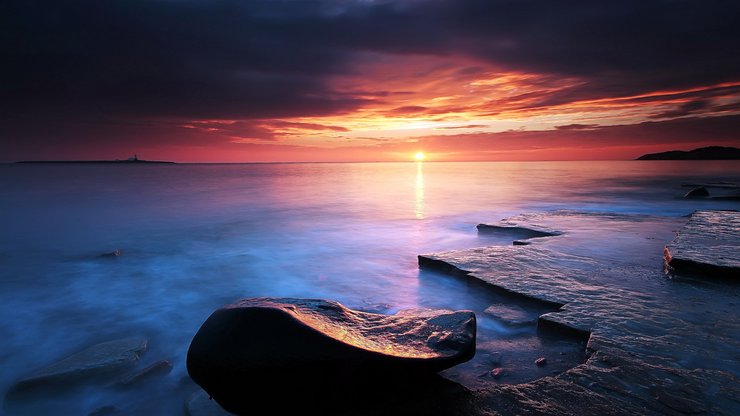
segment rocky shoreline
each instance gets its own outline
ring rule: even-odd
[[[518,216],[503,222],[478,225],[480,234],[510,235],[515,244],[419,255],[419,266],[480,283],[513,297],[535,300],[555,311],[538,315],[509,303],[494,303],[483,313],[511,327],[536,324],[539,329],[588,339],[586,362],[528,383],[503,384],[500,377],[507,371],[494,356],[480,389],[453,382],[432,374],[470,358],[470,340],[475,340],[475,324],[470,335],[470,313],[414,310],[390,316],[350,310],[334,302],[255,298],[222,309],[235,316],[236,322],[216,326],[237,327],[256,311],[279,310],[272,320],[257,319],[264,325],[250,334],[283,333],[280,339],[288,347],[282,356],[301,357],[301,367],[288,359],[262,369],[253,381],[272,381],[248,392],[254,397],[275,400],[275,414],[308,409],[317,401],[330,414],[548,415],[701,414],[734,415],[740,410],[739,316],[740,290],[736,285],[740,221],[738,211],[697,211],[683,224],[675,220],[610,214],[567,212]],[[151,389],[163,383],[186,398],[181,411],[190,416],[229,414],[187,377],[172,381],[173,362],[144,355],[150,341],[139,337],[97,343],[19,380],[6,395],[4,409],[11,414],[34,414],[23,406],[72,390],[99,389],[135,394],[135,388]],[[235,365],[238,353],[264,362],[255,351],[222,351],[213,357],[212,330],[206,335],[196,335],[191,350],[208,338],[208,346],[192,357],[208,357]],[[334,359],[338,372],[359,363],[351,378],[323,380],[319,376],[328,359]],[[667,245],[665,259],[653,248],[652,234],[663,235],[674,226],[682,226],[675,240]],[[206,380],[209,376],[192,375],[196,382],[222,400],[221,388]],[[127,414],[112,404],[93,409],[88,415],[101,416]],[[440,365],[418,364],[445,351],[456,351]],[[235,374],[215,383],[247,383],[245,373]],[[557,357],[542,356],[531,364],[547,369]],[[247,414],[251,407],[226,399],[231,410]],[[580,230],[604,229],[607,239],[597,240]],[[396,377],[412,368],[429,368],[407,378]],[[273,357],[275,345],[267,343],[257,349]],[[215,365],[193,364],[207,373]],[[691,268],[682,267],[682,261],[693,261]],[[340,381],[327,391],[328,381]],[[454,316],[469,317],[455,324]],[[718,267],[724,280],[716,280]],[[614,245],[630,249],[610,250]]]
[[[640,265],[578,254],[578,246],[561,252],[555,240],[567,237],[553,237],[550,245],[494,247],[438,253],[419,256],[420,268],[430,267],[480,280],[503,290],[531,298],[561,304],[560,310],[540,316],[538,325],[589,334],[587,362],[560,375],[518,385],[499,385],[475,393],[477,402],[499,414],[560,415],[589,414],[619,415],[628,414],[736,414],[740,407],[737,353],[739,346],[740,321],[737,315],[738,287],[711,282],[695,285],[693,281],[707,271],[712,272],[716,264],[693,270],[691,276],[674,275],[672,280],[663,279],[651,264]],[[701,222],[706,241],[712,241],[718,227],[724,230],[723,244],[711,245],[693,238],[694,250],[719,263],[736,262],[740,246],[740,228],[731,225],[740,217],[737,211],[698,211],[687,226],[692,230]],[[707,217],[722,218],[715,226],[707,225]],[[603,217],[596,221],[604,224],[620,219]],[[679,232],[678,245],[685,238]]]

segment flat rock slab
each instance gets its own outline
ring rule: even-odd
[[[510,236],[516,239],[525,239],[547,237],[560,235],[561,232],[549,229],[537,225],[521,226],[509,222],[503,221],[495,224],[488,224],[482,223],[477,225],[477,228],[480,233],[489,234],[496,234]]]
[[[498,414],[557,415],[592,414],[617,415],[737,414],[740,407],[740,364],[737,353],[740,349],[740,287],[722,282],[704,282],[700,285],[667,279],[661,269],[663,241],[669,241],[680,219],[670,220],[658,217],[566,212],[522,218],[523,226],[529,218],[567,232],[563,235],[544,240],[535,246],[493,246],[419,256],[419,265],[476,279],[513,294],[561,305],[560,310],[539,316],[538,326],[589,334],[587,361],[559,375],[519,385],[495,385],[478,392],[478,397],[488,410]]]
[[[38,388],[61,386],[66,386],[94,377],[117,372],[135,364],[139,359],[140,355],[147,349],[147,340],[142,338],[127,338],[94,345],[40,370],[22,379],[11,388],[9,395],[24,392]]]
[[[682,227],[673,241],[665,247],[664,253],[666,262],[677,274],[685,273],[736,278],[740,278],[740,212],[736,211],[707,210],[694,212],[687,223]]]
[[[215,311],[206,321],[195,336],[188,351],[187,366],[190,376],[226,410],[240,414],[260,409],[282,412],[312,409],[318,411],[336,411],[351,401],[378,399],[370,393],[386,384],[433,376],[437,372],[468,360],[475,354],[476,323],[474,314],[469,311],[421,311],[389,316],[351,310],[338,303],[324,300],[258,298],[243,300]],[[296,377],[301,380],[290,384],[289,400],[275,400]]]

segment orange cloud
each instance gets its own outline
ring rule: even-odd
[[[331,88],[339,94],[364,100],[364,105],[337,115],[242,121],[194,121],[188,124],[212,133],[230,137],[234,143],[257,144],[269,140],[288,146],[317,149],[340,149],[347,161],[354,158],[353,149],[357,148],[376,153],[378,144],[392,141],[405,150],[374,154],[371,159],[397,159],[420,140],[428,141],[429,137],[477,134],[490,134],[516,130],[535,131],[582,130],[605,126],[631,125],[654,119],[667,119],[691,115],[717,115],[740,114],[740,82],[727,82],[719,84],[672,90],[661,90],[631,95],[593,90],[587,81],[577,78],[514,71],[494,66],[490,63],[459,56],[365,54],[350,73],[333,78]],[[526,154],[544,158],[559,158],[571,150],[560,153],[553,147],[548,155],[546,150],[532,149]],[[461,157],[450,148],[437,155],[437,159],[456,159]],[[481,150],[474,158],[493,157],[499,154],[492,150]],[[581,155],[595,158],[595,153]]]

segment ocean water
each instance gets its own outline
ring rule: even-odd
[[[681,198],[694,184],[713,183],[712,194],[727,194],[739,191],[730,185],[740,183],[740,164],[736,161],[677,162],[669,161],[624,161],[620,162],[560,162],[284,164],[84,165],[0,165],[0,340],[0,394],[21,377],[94,343],[131,336],[146,336],[151,347],[142,360],[168,359],[175,365],[172,373],[145,394],[96,389],[64,393],[41,409],[63,409],[66,414],[84,414],[111,403],[124,409],[156,409],[157,413],[180,414],[185,396],[194,391],[186,376],[185,355],[191,338],[213,309],[243,297],[266,296],[329,298],[354,308],[387,313],[415,307],[483,310],[494,296],[453,277],[418,271],[417,254],[495,244],[511,244],[511,239],[477,234],[475,225],[521,214],[559,211],[647,215],[678,219],[696,209],[739,209],[738,201],[713,199],[693,200]],[[517,340],[540,340],[533,348],[547,348],[533,331],[519,331],[482,318],[478,329],[485,340],[508,339],[518,349]],[[12,414],[33,414],[41,408],[10,410]],[[116,249],[123,254],[115,258],[99,257]],[[595,237],[609,230],[592,229]]]

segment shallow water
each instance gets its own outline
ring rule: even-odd
[[[351,307],[388,313],[412,307],[437,307],[480,311],[499,298],[461,280],[418,270],[416,254],[497,244],[511,244],[511,238],[478,235],[474,225],[528,212],[567,211],[656,215],[674,219],[700,208],[738,209],[736,201],[682,199],[689,183],[740,182],[740,162],[625,161],[621,162],[432,163],[119,166],[105,165],[0,165],[0,337],[5,341],[0,356],[0,393],[25,374],[96,342],[141,334],[151,340],[144,362],[170,358],[175,367],[171,375],[147,387],[148,395],[106,390],[63,395],[51,408],[83,413],[113,403],[124,409],[154,408],[159,413],[180,413],[185,395],[193,390],[186,380],[184,359],[191,337],[213,309],[239,298],[254,296],[287,296],[335,299]],[[547,337],[537,337],[532,330],[513,329],[484,317],[479,321],[480,339],[497,351],[527,351],[527,357],[552,344]],[[579,232],[595,253],[603,243],[605,230],[580,227]],[[114,259],[97,256],[120,248],[122,256]],[[623,243],[624,257],[633,256],[638,249]],[[625,228],[637,228],[635,217],[626,217]],[[159,396],[158,404],[145,404]]]

